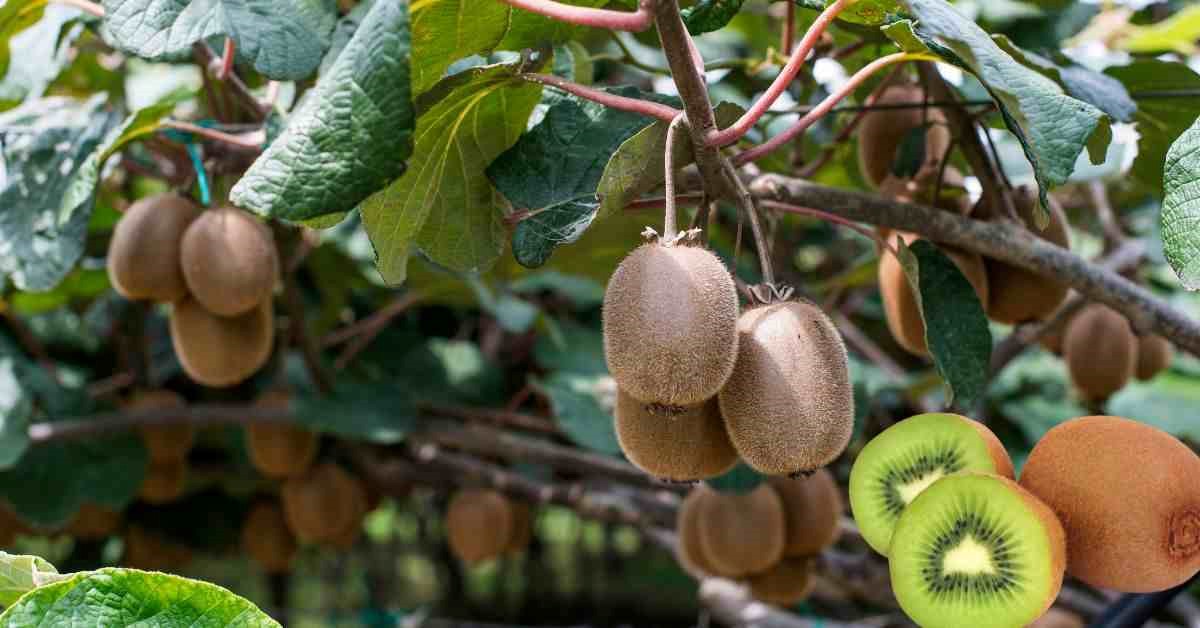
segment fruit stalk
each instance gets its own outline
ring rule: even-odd
[[[656,0],[641,0],[637,11],[629,12],[575,6],[549,0],[500,0],[511,6],[539,14],[560,21],[583,26],[613,30],[640,32],[649,27],[654,18],[653,13]]]
[[[754,198],[745,186],[736,170],[728,158],[721,157],[721,163],[727,180],[735,192],[735,197],[739,206],[748,216],[758,255],[764,285],[772,286],[776,283],[769,249],[764,232],[759,222],[758,211]]]
[[[664,203],[665,209],[663,238],[667,241],[674,241],[677,231],[677,220],[675,188],[675,176],[674,151],[676,135],[680,125],[686,123],[686,113],[680,112],[672,121],[668,127],[665,140],[664,155]]]

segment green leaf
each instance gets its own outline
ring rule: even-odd
[[[1164,197],[1161,216],[1161,229],[1165,256],[1185,287],[1191,290],[1200,289],[1200,117],[1175,141],[1167,154],[1164,175]]]
[[[909,248],[917,267],[904,263],[906,274],[918,295],[926,330],[926,340],[937,369],[962,407],[970,408],[985,391],[990,367],[992,340],[987,318],[971,284],[952,260],[927,240],[918,240]],[[901,252],[902,260],[909,254]]]
[[[49,291],[69,273],[82,253],[90,209],[75,212],[65,224],[56,220],[59,205],[73,176],[119,119],[104,109],[104,95],[100,94],[83,103],[57,98],[37,100],[0,115],[0,128],[4,129],[4,141],[0,149],[7,172],[0,184],[0,240],[0,283],[6,273],[20,290]]]
[[[723,492],[737,494],[746,494],[756,489],[765,479],[762,475],[752,469],[740,460],[734,468],[722,475],[706,481],[707,485],[716,490]]]
[[[10,0],[0,10],[0,109],[7,102],[15,104],[31,98],[40,98],[68,63],[72,46],[83,31],[83,26],[70,26],[83,14],[79,9],[61,5],[52,5],[45,7],[43,15],[35,23],[19,32],[5,34],[6,27],[19,26],[22,20],[18,18],[6,22],[4,14],[10,5],[31,7],[40,6],[45,3]],[[14,65],[9,63],[10,49],[19,50],[23,59],[37,59],[38,63],[19,63]],[[41,14],[41,10],[27,10],[29,15]]]
[[[544,291],[552,292],[571,301],[576,308],[583,309],[597,306],[603,301],[604,287],[596,281],[589,278],[552,270],[535,271],[510,283],[509,288],[514,292],[520,294],[526,294]]]
[[[535,379],[530,383],[549,399],[556,420],[571,441],[591,450],[610,455],[620,454],[620,448],[613,425],[612,412],[616,392],[613,380],[608,375],[592,375],[563,371],[554,373],[543,379]]]
[[[891,173],[900,178],[914,178],[925,161],[926,137],[929,125],[921,125],[908,131],[902,139],[890,167]]]
[[[365,0],[360,2],[349,12],[339,19],[332,32],[330,39],[331,43],[325,54],[318,71],[319,75],[324,75],[337,59],[340,54],[346,47],[374,5],[376,0]]]
[[[568,371],[582,375],[608,375],[604,354],[603,338],[600,331],[569,320],[564,320],[558,325],[557,334],[545,334],[538,337],[534,347],[534,358],[539,366],[550,371]]]
[[[1200,400],[1200,382],[1196,377],[1167,372],[1147,382],[1132,382],[1110,399],[1106,408],[1107,413],[1131,418],[1155,426],[1176,436],[1195,442],[1200,440],[1200,427],[1194,419],[1196,405]]]
[[[0,606],[11,606],[24,594],[38,587],[63,577],[59,575],[55,567],[47,561],[37,556],[9,554],[5,552],[0,552]]]
[[[0,616],[0,628],[64,625],[120,627],[131,626],[153,626],[157,628],[185,628],[195,626],[219,628],[280,628],[279,624],[247,600],[215,585],[161,573],[114,568],[106,568],[91,572],[83,572],[61,581],[37,588],[21,598]]]
[[[414,0],[411,6],[413,59],[412,64],[412,90],[414,95],[422,94],[434,86],[443,76],[452,63],[462,58],[491,51],[499,45],[510,24],[512,10],[507,4],[494,0]]]
[[[386,380],[366,381],[350,377],[337,377],[332,393],[322,394],[312,391],[300,393],[291,401],[297,420],[314,430],[377,443],[400,443],[415,425],[416,397],[408,388]]]
[[[0,356],[0,469],[8,468],[17,463],[29,444],[28,427],[33,411],[33,400],[23,388],[19,371],[20,366],[12,356]]]
[[[550,18],[524,10],[513,9],[508,29],[497,48],[503,50],[521,50],[525,48],[537,48],[556,45],[585,37],[589,29]],[[594,8],[604,7],[609,0],[567,0],[564,4]]]
[[[256,71],[271,79],[298,80],[308,77],[317,69],[330,42],[330,36],[337,19],[335,2],[331,0],[207,0],[203,2],[181,2],[177,0],[101,0],[105,10],[104,27],[110,41],[119,49],[152,60],[173,60],[189,54],[194,43],[222,37],[231,37],[236,45],[236,60],[253,66]]]
[[[346,212],[400,176],[412,151],[413,110],[409,82],[409,38],[406,5],[392,0],[377,0],[344,50],[288,122],[287,128],[258,158],[232,190],[230,198],[236,205],[267,216],[297,221]]]
[[[696,4],[684,10],[681,14],[690,34],[697,35],[718,30],[724,27],[735,17],[742,7],[744,0],[699,0]]]
[[[1131,122],[1138,107],[1123,85],[1117,80],[1107,75],[1093,71],[1066,58],[1052,60],[1019,48],[1005,35],[992,35],[995,42],[1016,60],[1053,80],[1071,96],[1095,106],[1107,114],[1111,119],[1122,122]]]
[[[1105,69],[1105,73],[1121,82],[1139,105],[1134,118],[1139,135],[1138,152],[1132,167],[1132,175],[1144,186],[1157,193],[1162,187],[1166,154],[1171,145],[1200,115],[1200,99],[1193,97],[1170,97],[1171,93],[1186,93],[1200,90],[1200,75],[1183,63],[1149,60],[1137,60],[1129,65]]]
[[[10,68],[11,56],[11,40],[19,33],[30,27],[42,19],[48,0],[7,0],[4,4],[0,6],[0,76],[4,76]]]
[[[899,0],[858,0],[851,4],[838,15],[838,19],[857,24],[877,26],[887,22],[890,16],[899,12],[902,6]],[[820,11],[834,1],[832,0],[795,0],[798,6]]]
[[[1197,51],[1196,41],[1200,38],[1200,5],[1193,5],[1184,8],[1163,21],[1151,25],[1131,27],[1131,33],[1116,44],[1118,48],[1134,53],[1150,53],[1177,52],[1183,55],[1191,55]]]
[[[417,246],[438,264],[457,271],[481,270],[494,263],[501,253],[505,231],[501,218],[501,199],[484,174],[488,164],[517,140],[541,94],[541,86],[518,79],[516,66],[502,65],[470,69],[442,81],[421,100],[426,105],[417,121],[413,156],[405,174],[383,190],[364,201],[360,212],[376,251],[378,268],[384,280],[393,285],[404,282],[409,254]]]
[[[905,0],[916,23],[908,22],[915,36],[939,57],[975,75],[997,103],[1006,125],[1019,139],[1037,178],[1043,208],[1038,222],[1049,221],[1045,209],[1049,190],[1065,182],[1072,172],[1079,154],[1088,145],[1094,162],[1102,158],[1111,134],[1109,124],[1102,111],[1089,104],[1066,95],[1060,87],[1043,75],[1019,63],[997,45],[986,32],[943,0]]]

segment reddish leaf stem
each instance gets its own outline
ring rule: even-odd
[[[574,6],[550,0],[501,0],[511,6],[545,16],[560,21],[578,25],[613,30],[640,32],[648,28],[654,20],[654,0],[642,0],[637,11],[630,12]]]
[[[232,37],[226,37],[225,39],[223,52],[220,67],[217,73],[217,79],[223,81],[228,80],[233,71],[234,61],[236,50],[236,45]]]
[[[617,109],[637,113],[658,119],[670,123],[682,112],[670,106],[646,100],[624,97],[593,88],[580,85],[553,75],[529,73],[521,75],[523,79],[553,87],[574,95]]]
[[[875,232],[860,225],[835,214],[812,208],[799,206],[783,202],[766,199],[760,199],[759,204],[764,207],[786,212],[809,216],[834,224],[846,227],[874,241],[883,249],[888,251],[892,254],[898,256],[898,251],[890,245]]]
[[[795,27],[795,3],[790,1],[785,3],[786,8],[785,12],[781,44],[781,50],[784,55],[790,55],[792,52]]]

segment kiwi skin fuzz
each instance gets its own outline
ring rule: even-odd
[[[799,301],[786,301],[749,309],[738,320],[739,346],[736,369],[719,396],[720,409],[733,447],[749,466],[766,475],[791,475],[813,471],[826,465],[840,455],[848,444],[853,426],[854,408],[845,346],[833,322],[815,304]]]
[[[1124,316],[1109,307],[1099,304],[1092,304],[1087,306],[1072,319],[1063,335],[1063,354],[1072,382],[1082,398],[1089,400],[1102,400],[1123,388],[1133,376],[1138,365],[1138,342]]]
[[[706,556],[701,539],[700,525],[701,505],[705,500],[712,499],[715,494],[713,490],[701,484],[691,490],[682,502],[676,516],[676,530],[679,541],[677,547],[677,558],[687,571],[707,575],[719,575],[718,570]]]
[[[281,507],[277,503],[263,502],[253,506],[243,524],[241,535],[241,546],[244,552],[260,565],[266,573],[285,573],[290,571],[292,561],[298,549],[296,541],[288,527]]]
[[[738,456],[727,436],[716,398],[669,413],[655,411],[658,406],[648,405],[631,397],[618,388],[617,402],[614,415],[615,430],[621,450],[633,465],[655,477],[675,482],[693,481],[715,477],[724,473],[737,464]]]
[[[194,444],[196,433],[195,426],[172,417],[170,422],[158,424],[146,424],[139,426],[138,431],[148,451],[151,462],[155,464],[169,464],[183,461]],[[132,410],[155,410],[184,409],[187,404],[183,397],[173,391],[161,389],[141,392],[135,395],[126,406]]]
[[[1111,416],[1090,416],[1073,419],[1055,426],[1036,444],[1022,470],[1020,484],[1049,505],[1062,519],[1070,549],[1067,573],[1093,586],[1131,593],[1144,593],[1167,589],[1188,580],[1200,567],[1200,488],[1186,479],[1200,477],[1200,458],[1172,435],[1132,420]]]
[[[698,404],[715,396],[730,377],[737,354],[737,326],[739,299],[732,278],[721,260],[705,248],[681,244],[665,245],[656,241],[639,246],[621,262],[609,280],[603,303],[603,333],[606,363],[618,386],[637,400],[668,406],[685,406]]]
[[[488,489],[463,489],[456,492],[449,502],[445,519],[448,544],[453,554],[465,563],[473,564],[495,559],[506,552],[513,534],[515,520],[512,504],[507,497],[496,491]]]
[[[715,575],[736,578],[764,571],[778,562],[783,556],[786,543],[785,517],[781,497],[767,484],[763,483],[748,493],[714,492],[699,503],[698,508],[700,544],[704,555],[715,571]]]
[[[184,234],[180,251],[182,270],[192,297],[213,314],[228,317],[246,313],[270,298],[279,272],[279,262],[270,229],[248,213],[232,207],[225,207],[205,212],[190,225]]]
[[[1036,320],[1044,320],[1056,311],[1066,298],[1069,287],[1022,268],[990,258],[985,258],[989,289],[989,298],[986,309],[988,317],[994,321],[1007,324],[1016,324]],[[1069,224],[1063,210],[1051,203],[1049,225],[1043,230],[1037,229],[1034,214],[1039,200],[1036,192],[1027,186],[1015,189],[1013,201],[1018,214],[1031,234],[1065,250],[1070,248]]]
[[[1151,334],[1147,334],[1138,338],[1138,360],[1135,372],[1136,379],[1144,381],[1151,379],[1160,372],[1169,367],[1173,356],[1173,348],[1170,342],[1162,336]]]
[[[200,208],[187,198],[172,194],[163,194],[140,199],[127,209],[115,227],[107,255],[107,271],[114,289],[125,298],[132,300],[144,299],[165,302],[173,302],[187,295],[188,291],[179,260],[182,237],[185,231],[201,213]]]
[[[927,123],[925,142],[925,159],[920,171],[936,170],[949,147],[951,138],[944,114],[937,108],[912,107],[903,109],[884,109],[872,111],[864,116],[860,123],[858,133],[858,153],[860,169],[865,179],[874,187],[878,187],[890,173],[898,149],[909,132]],[[922,103],[925,99],[924,91],[916,85],[895,85],[884,88],[876,100],[876,104]]]
[[[828,469],[822,468],[809,477],[792,479],[773,475],[766,480],[780,496],[784,507],[786,536],[785,557],[814,556],[835,543],[839,535],[840,518],[844,510],[844,503],[834,477]]]
[[[253,466],[266,477],[285,478],[300,475],[310,467],[318,454],[319,438],[316,433],[291,424],[253,423],[246,427],[246,441],[249,458]],[[290,395],[282,391],[270,391],[261,396],[255,403],[257,407],[286,409],[290,402]]]
[[[247,379],[266,363],[270,357],[274,344],[273,304],[269,299],[249,312],[235,317],[221,317],[212,314],[190,297],[175,303],[170,318],[170,331],[175,352],[184,370],[191,379],[203,385],[216,388],[233,386]]]
[[[785,558],[767,570],[749,577],[748,583],[752,596],[760,601],[784,607],[791,607],[806,599],[813,589],[815,565],[812,558]]]

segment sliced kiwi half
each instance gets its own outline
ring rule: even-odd
[[[863,537],[873,549],[885,556],[889,554],[894,526],[907,505],[927,487],[942,477],[961,471],[980,471],[1014,478],[1013,465],[1003,446],[993,433],[980,423],[960,415],[944,413],[927,413],[908,418],[890,427],[871,440],[858,455],[850,474],[849,493],[853,515]]]
[[[983,473],[959,473],[940,479],[925,490],[905,509],[896,526],[889,562],[892,588],[902,609],[917,624],[926,628],[1008,628],[1027,625],[1045,612],[1059,594],[1065,569],[1065,536],[1061,523],[1049,507],[1008,478]]]

